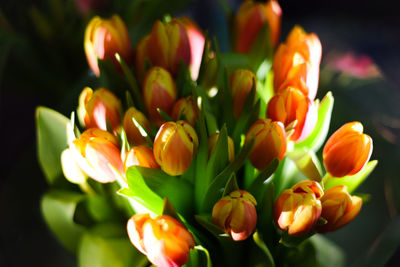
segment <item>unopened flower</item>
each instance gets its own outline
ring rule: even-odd
[[[233,109],[235,118],[238,119],[243,109],[243,107],[246,99],[253,86],[255,90],[257,82],[255,76],[250,70],[242,69],[237,69],[231,74],[230,78],[230,82],[233,102]]]
[[[157,163],[154,157],[153,152],[151,149],[143,145],[139,145],[141,146],[135,146],[131,148],[127,154],[125,159],[124,166],[125,172],[131,166],[137,166],[150,168],[159,169],[160,167]]]
[[[275,222],[280,229],[288,232],[289,235],[298,236],[309,233],[316,224],[321,214],[322,207],[320,199],[324,193],[318,182],[307,180],[298,183],[291,188],[282,192],[274,204],[274,218]]]
[[[244,190],[236,190],[219,200],[214,206],[212,212],[212,217],[213,223],[225,230],[225,232],[231,236],[233,240],[238,241],[247,239],[255,230],[257,222],[257,215],[255,207],[257,203],[255,199],[251,194]]]
[[[127,231],[131,242],[141,253],[145,254],[150,262],[156,266],[165,267],[178,267],[184,265],[187,261],[189,257],[189,250],[194,248],[195,244],[194,238],[182,224],[173,218],[167,215],[162,215],[152,219],[149,214],[135,214],[128,220],[127,227]]]
[[[220,134],[221,133],[215,133],[208,138],[208,145],[209,157],[210,157],[214,150],[219,138]],[[232,138],[228,136],[228,156],[229,162],[232,162],[234,159],[235,154],[234,149],[234,144]]]
[[[270,119],[259,119],[253,124],[247,132],[245,142],[249,142],[251,138],[254,138],[254,146],[249,156],[249,158],[254,167],[260,170],[264,169],[271,163],[274,158],[278,158],[281,160],[284,156],[286,152],[287,147],[287,143],[285,130],[283,124],[280,122],[273,121]]]
[[[359,172],[368,162],[372,153],[373,145],[371,137],[363,133],[363,125],[359,122],[352,122],[345,124],[334,133],[328,140],[325,145],[323,152],[324,165],[328,173],[335,177],[342,177],[348,175],[353,175]]]
[[[146,143],[146,139],[145,138],[141,133],[137,126],[135,124],[133,120],[134,120],[142,127],[149,132],[150,128],[150,124],[145,115],[141,112],[133,107],[130,107],[126,112],[124,116],[123,125],[123,127],[126,133],[127,138],[130,144],[135,146],[142,145]]]
[[[178,121],[176,122],[165,122],[160,128],[154,140],[153,152],[157,162],[161,167],[163,171],[170,175],[174,176],[183,174],[190,167],[192,160],[195,156],[198,146],[198,138],[196,133],[192,126],[185,121]]]
[[[172,111],[171,118],[175,121],[179,120],[179,118],[181,118],[185,120],[191,124],[193,126],[194,126],[197,120],[198,116],[198,109],[196,103],[193,98],[193,96],[187,96],[189,97],[179,99],[174,105]]]

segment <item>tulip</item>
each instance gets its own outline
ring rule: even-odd
[[[145,63],[146,59],[149,60],[148,43],[150,37],[151,36],[147,35],[141,39],[138,44],[137,47],[135,55],[136,55],[135,64],[135,68],[136,74],[139,80],[143,81],[145,74],[146,71],[145,67]]]
[[[322,49],[320,41],[317,35],[313,33],[307,34],[300,26],[295,26],[289,34],[285,43],[280,45],[275,53],[272,67],[274,74],[274,89],[276,93],[286,89],[286,87],[291,86],[296,87],[312,100],[315,98],[318,87],[320,60],[321,62]]]
[[[129,167],[132,166],[137,166],[151,168],[156,169],[160,169],[160,167],[157,163],[154,157],[153,152],[151,149],[143,145],[139,145],[141,146],[136,146],[131,148],[127,154],[125,159],[124,166],[125,173]]]
[[[309,233],[317,223],[321,213],[322,208],[320,199],[323,195],[323,191],[318,182],[307,180],[298,183],[291,188],[283,191],[276,201],[274,207],[274,221],[281,230],[288,231],[288,234],[294,236],[300,236]]]
[[[327,223],[318,227],[317,230],[322,233],[334,231],[348,224],[357,216],[361,209],[362,203],[362,198],[355,196],[351,196],[348,192],[346,185],[338,185],[327,190],[321,199],[322,207],[322,212],[321,216],[327,221]]]
[[[267,22],[269,26],[271,45],[275,46],[279,39],[281,24],[281,20],[282,12],[278,2],[274,0],[270,0],[266,3],[256,3],[251,0],[243,2],[237,14],[235,22],[236,40],[236,52],[246,54],[250,51],[260,32]]]
[[[75,2],[78,8],[79,12],[83,14],[87,14],[89,11],[93,10],[97,12],[101,11],[106,5],[108,1],[106,0],[75,0]]]
[[[352,123],[347,123],[337,130],[328,140],[325,145],[323,152],[323,158],[325,167],[328,173],[335,177],[342,177],[348,175],[353,175],[362,170],[369,160],[372,153],[373,145],[371,137],[363,133],[363,125],[359,122],[350,122]]]
[[[212,217],[213,223],[220,227],[236,241],[246,240],[255,230],[257,222],[257,215],[255,207],[257,203],[255,199],[251,194],[244,190],[236,190],[219,200],[214,206],[212,212]]]
[[[94,91],[89,87],[85,87],[81,93],[79,99],[79,104],[77,112],[82,125],[88,128],[98,128],[103,130],[107,130],[107,120],[109,123],[113,130],[115,130],[119,127],[121,118],[120,112],[121,110],[121,104],[119,99],[110,91],[104,88],[100,88]]]
[[[170,175],[174,176],[183,174],[190,166],[193,159],[197,151],[198,145],[198,138],[196,133],[192,126],[185,121],[178,121],[176,122],[165,122],[160,128],[154,140],[153,152],[157,162],[161,167],[163,171]]]
[[[247,96],[251,90],[253,86],[256,88],[257,81],[255,75],[251,71],[244,69],[237,69],[231,74],[230,78],[230,82],[232,94],[234,114],[235,118],[238,119],[243,109],[244,104]]]
[[[193,126],[194,126],[197,120],[198,116],[198,109],[196,103],[193,98],[193,96],[189,96],[185,98],[182,98],[175,103],[172,110],[171,118],[175,121],[179,120],[180,116],[184,115],[183,116],[183,118]]]
[[[303,95],[301,91],[293,87],[289,87],[275,96],[269,101],[267,109],[267,116],[273,120],[282,122],[286,127],[295,121],[297,121],[294,127],[294,131],[289,138],[296,142],[300,142],[310,135],[314,128],[318,117],[317,109],[313,101]]]
[[[133,119],[142,126],[145,130],[150,131],[150,124],[145,115],[141,112],[133,107],[131,107],[126,111],[123,122],[123,126],[127,136],[127,138],[130,144],[136,146],[146,144],[146,140],[144,136],[142,135],[137,127],[134,122]]]
[[[282,123],[273,121],[270,119],[259,119],[251,126],[246,135],[245,142],[249,142],[254,137],[254,145],[252,150],[249,156],[249,158],[254,167],[255,167],[259,170],[263,170],[271,163],[274,158],[279,158],[281,161],[286,152],[287,144],[286,135],[284,127]]]
[[[115,15],[108,19],[103,19],[97,16],[90,21],[86,28],[84,42],[85,53],[90,67],[97,77],[101,74],[97,63],[97,59],[103,60],[110,59],[117,68],[120,68],[120,64],[115,58],[115,54],[118,53],[125,62],[130,63],[131,61],[131,46],[128,31],[126,26],[119,16]]]
[[[219,138],[220,134],[221,133],[215,133],[209,137],[208,140],[208,145],[209,157],[210,157],[214,150]],[[229,162],[232,162],[234,159],[235,154],[234,149],[234,144],[232,138],[228,136],[228,154]]]
[[[154,265],[162,267],[176,267],[184,265],[187,261],[189,257],[189,250],[194,248],[195,244],[195,240],[189,231],[179,222],[173,218],[167,215],[162,215],[152,219],[149,214],[135,214],[128,220],[127,227],[128,235],[132,244],[142,253],[147,256],[148,260]]]
[[[164,121],[163,119],[157,110],[158,108],[164,111],[165,113],[170,114],[175,101],[177,97],[177,90],[173,79],[169,72],[163,68],[159,67],[152,67],[147,73],[144,80],[143,87],[143,94],[145,105],[149,114],[151,121],[157,125],[161,125]]]
[[[112,182],[116,180],[124,171],[123,163],[120,156],[120,149],[116,137],[106,131],[95,128],[91,128],[82,133],[82,134],[79,138],[74,140],[70,146],[71,151],[73,154],[75,159],[79,166],[88,176],[97,181],[103,183]]]

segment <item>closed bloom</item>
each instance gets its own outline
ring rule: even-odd
[[[241,6],[236,16],[235,24],[236,38],[236,52],[245,54],[249,52],[265,24],[268,24],[270,32],[271,45],[275,46],[279,39],[281,27],[281,20],[282,12],[278,2],[274,0],[270,0],[266,3],[258,3],[251,0],[246,0]]]
[[[334,231],[346,225],[350,222],[357,216],[361,209],[362,203],[362,198],[355,196],[351,196],[348,192],[346,185],[339,185],[329,189],[325,191],[324,195],[321,199],[322,205],[322,212],[321,216],[328,222],[326,224],[318,226],[317,231],[322,233],[327,232]]]
[[[104,60],[109,59],[119,68],[119,64],[115,58],[115,53],[119,53],[122,59],[129,64],[131,61],[131,46],[128,32],[126,26],[119,16],[115,15],[108,19],[103,19],[97,16],[90,21],[86,28],[84,42],[85,53],[90,67],[97,77],[101,74],[97,63],[97,59]]]
[[[337,130],[328,140],[325,145],[323,152],[323,158],[325,167],[328,173],[335,177],[342,177],[348,175],[353,175],[359,172],[368,162],[372,153],[373,145],[371,137],[363,133],[363,125],[359,122],[350,122],[352,123],[347,123]]]
[[[70,147],[70,149],[76,161],[81,169],[90,177],[99,182],[104,183],[116,181],[118,175],[120,175],[124,173],[123,163],[120,156],[120,149],[116,137],[106,131],[96,128],[91,128],[82,133],[82,134],[79,138],[74,140]]]
[[[317,121],[318,114],[317,109],[313,101],[312,101],[307,97],[303,95],[301,91],[293,87],[289,87],[277,94],[269,101],[267,109],[267,116],[273,120],[282,122],[286,127],[293,122],[297,121],[294,127],[294,132],[289,138],[296,142],[300,142],[309,136],[313,130]]]
[[[274,88],[275,92],[279,92],[290,86],[296,87],[312,100],[315,98],[318,87],[319,75],[319,70],[322,52],[322,47],[318,37],[315,33],[307,34],[300,26],[295,26],[289,34],[284,44],[280,44],[274,56],[273,64],[274,80]]]
[[[139,145],[141,146],[136,146],[131,148],[127,154],[125,159],[124,166],[124,170],[127,171],[127,169],[131,166],[137,166],[150,168],[159,169],[160,167],[157,163],[154,157],[153,152],[151,149],[143,145]]]
[[[287,147],[287,143],[285,130],[283,124],[280,122],[273,121],[270,119],[259,119],[253,124],[247,132],[245,142],[249,142],[251,138],[254,138],[254,146],[249,156],[249,158],[254,167],[255,167],[259,170],[265,169],[271,162],[274,158],[278,158],[281,160],[284,156],[286,152]]]
[[[288,231],[288,235],[299,236],[309,233],[316,224],[321,214],[322,207],[320,199],[324,193],[318,182],[307,180],[298,183],[291,188],[283,191],[276,201],[274,207],[274,221],[281,230]]]
[[[190,166],[193,158],[194,158],[198,147],[198,138],[196,133],[192,126],[185,121],[178,121],[176,122],[165,122],[160,128],[154,140],[153,152],[157,162],[161,167],[163,171],[170,175],[174,176],[183,174]]]
[[[100,88],[94,91],[89,87],[85,87],[81,93],[79,99],[79,104],[77,112],[81,124],[88,128],[98,128],[103,130],[107,130],[107,120],[109,123],[113,130],[115,130],[119,127],[121,120],[121,104],[119,99],[110,91],[104,88]]]
[[[179,99],[174,105],[172,111],[171,118],[175,121],[179,120],[179,118],[181,118],[185,120],[191,124],[193,126],[194,126],[197,120],[198,116],[198,109],[196,103],[193,98],[193,96],[187,96],[189,97]]]
[[[255,76],[250,70],[242,69],[237,69],[231,74],[230,79],[231,90],[232,94],[233,104],[234,115],[236,119],[238,119],[243,109],[244,104],[247,96],[251,90],[253,86],[256,88],[257,81]]]
[[[145,105],[149,114],[151,121],[157,125],[161,125],[164,121],[157,109],[158,108],[164,111],[165,113],[170,114],[175,101],[177,97],[177,90],[173,79],[169,72],[163,68],[159,67],[152,67],[147,73],[144,80],[143,87],[143,94]]]
[[[214,150],[219,138],[220,134],[221,133],[215,133],[209,137],[208,140],[208,145],[209,157],[210,157]],[[234,159],[235,154],[234,149],[234,144],[232,138],[228,136],[228,157],[230,162],[232,162]]]
[[[212,212],[212,217],[213,223],[225,230],[225,232],[231,236],[233,240],[238,241],[247,239],[255,230],[257,222],[257,215],[255,207],[257,204],[255,198],[251,194],[244,190],[238,190],[232,192],[218,201],[214,206]]]
[[[131,242],[141,253],[145,254],[150,262],[155,265],[161,267],[176,267],[184,265],[187,261],[189,257],[189,250],[194,248],[195,244],[194,238],[182,224],[173,218],[167,215],[162,215],[152,219],[149,214],[135,214],[128,220],[127,227],[127,231]]]
[[[135,124],[133,120],[140,124],[141,127],[148,131],[150,130],[150,124],[145,115],[141,112],[133,107],[130,107],[126,112],[124,116],[123,125],[125,132],[126,132],[127,138],[130,144],[135,146],[142,145],[146,143],[146,139],[145,138],[140,132],[138,128]]]

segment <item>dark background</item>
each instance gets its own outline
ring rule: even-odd
[[[67,3],[64,20],[49,17],[55,29],[43,39],[31,19],[34,7],[46,14],[50,12],[46,1],[24,1],[2,0],[0,4],[0,24],[2,29],[0,39],[0,117],[1,141],[0,220],[0,266],[75,266],[75,258],[60,245],[46,226],[40,214],[40,197],[48,188],[37,162],[35,143],[34,111],[38,105],[44,105],[68,114],[84,84],[83,75],[88,71],[83,51],[83,33],[86,17],[76,16],[76,10]],[[349,51],[369,55],[381,69],[384,79],[366,83],[345,84],[337,79],[320,81],[319,97],[331,89],[336,99],[331,131],[348,121],[360,120],[374,140],[374,152],[372,158],[380,161],[376,170],[358,191],[371,194],[371,201],[365,204],[358,218],[346,228],[328,236],[344,248],[350,265],[363,259],[368,251],[382,245],[379,240],[385,240],[385,235],[381,235],[391,223],[398,221],[400,181],[400,134],[400,52],[400,23],[396,1],[380,1],[376,0],[352,1],[339,0],[335,1],[280,1],[283,14],[282,36],[284,37],[295,24],[301,24],[307,31],[317,33],[323,45],[323,66],[327,55],[332,50]],[[221,47],[228,48],[226,25],[222,10],[214,0],[204,0],[191,6],[189,12],[198,21],[200,26],[218,36]],[[399,251],[388,261],[387,266],[398,266],[400,260]],[[398,236],[390,245],[391,249],[400,243]],[[230,1],[231,6],[236,9],[241,1]],[[321,74],[328,73],[321,69]]]

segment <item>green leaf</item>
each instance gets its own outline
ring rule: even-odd
[[[257,231],[253,234],[253,239],[255,243],[261,250],[265,255],[266,256],[265,259],[267,261],[263,262],[267,265],[264,266],[269,266],[274,267],[275,265],[275,263],[272,255],[269,249],[264,242],[260,236]]]
[[[84,196],[84,195],[68,191],[55,190],[51,190],[44,195],[41,200],[41,210],[46,223],[62,244],[71,252],[75,253],[80,239],[84,231],[84,228],[73,221],[75,211],[77,204]]]
[[[229,180],[228,181],[225,187],[224,191],[222,195],[223,197],[230,194],[231,192],[239,190],[239,187],[237,183],[235,174],[233,173]]]
[[[207,215],[195,215],[195,220],[202,226],[211,233],[217,237],[226,236],[228,235],[219,227],[212,222],[212,220],[211,216]]]
[[[40,165],[49,183],[53,185],[56,179],[62,176],[61,158],[61,154],[64,149],[68,147],[67,128],[70,121],[63,115],[51,109],[44,107],[38,107],[36,110],[37,143],[38,149],[38,156]]]
[[[274,246],[273,242],[274,236],[273,216],[274,194],[274,183],[270,182],[266,184],[264,184],[260,187],[263,189],[258,191],[262,194],[255,195],[257,202],[257,211],[258,217],[257,228],[259,233],[260,233],[264,240],[266,240],[269,246]]]
[[[347,176],[340,178],[331,177],[329,173],[327,173],[323,180],[324,185],[324,189],[326,190],[333,187],[337,185],[346,185],[348,189],[348,192],[351,193],[365,180],[374,169],[378,163],[377,159],[372,161],[368,162],[366,166],[360,171],[356,174],[351,176]]]
[[[214,115],[212,107],[207,95],[206,95],[204,87],[199,86],[195,86],[193,92],[196,97],[194,98],[197,99],[201,98],[200,99],[201,104],[199,108],[203,111],[204,115],[205,121],[207,125],[209,135],[213,134],[213,133],[217,132],[218,128],[217,120],[216,119]]]
[[[343,250],[331,241],[323,236],[324,235],[316,234],[309,239],[309,240],[313,245],[316,251],[316,259],[318,263],[318,266],[323,267],[338,267],[345,266],[345,255]],[[377,266],[376,264],[372,266]]]
[[[269,25],[270,24],[266,23],[265,24],[258,33],[257,37],[254,42],[248,54],[250,64],[254,73],[256,73],[260,66],[262,62],[266,59],[270,61],[272,59],[273,53],[273,47],[270,38],[271,34],[270,33]]]
[[[251,194],[256,195],[258,194],[259,190],[266,181],[275,171],[278,167],[280,162],[278,158],[274,158],[268,166],[255,177],[253,181],[249,187],[248,186],[248,190]]]
[[[157,111],[166,122],[173,121],[171,118],[166,112],[159,108],[157,108]]]
[[[163,215],[167,215],[172,217],[181,222],[179,216],[175,210],[172,203],[167,199],[169,198],[164,198],[163,209]]]
[[[212,267],[212,262],[210,256],[210,255],[207,249],[200,245],[196,245],[198,246],[195,246],[195,249],[190,251],[190,255],[188,264],[184,265],[189,267],[197,266],[201,267],[204,266],[208,267]],[[195,252],[199,255],[197,255],[197,264],[191,265],[190,264],[191,260],[193,257],[194,252]],[[201,257],[200,259],[198,256],[202,254],[204,254],[205,258],[205,262]],[[201,254],[200,253],[201,251]]]
[[[287,154],[287,155],[296,165],[299,170],[308,178],[315,181],[320,182],[322,177],[322,170],[321,165],[318,159],[313,150],[308,150],[307,148],[303,148],[301,149],[296,149],[288,153]]]
[[[112,206],[110,200],[103,196],[99,195],[91,195],[89,196],[85,196],[78,204],[74,216],[74,221],[78,222],[82,224],[92,224],[96,222],[106,222],[115,221],[119,220],[120,213],[119,215],[114,206]]]

